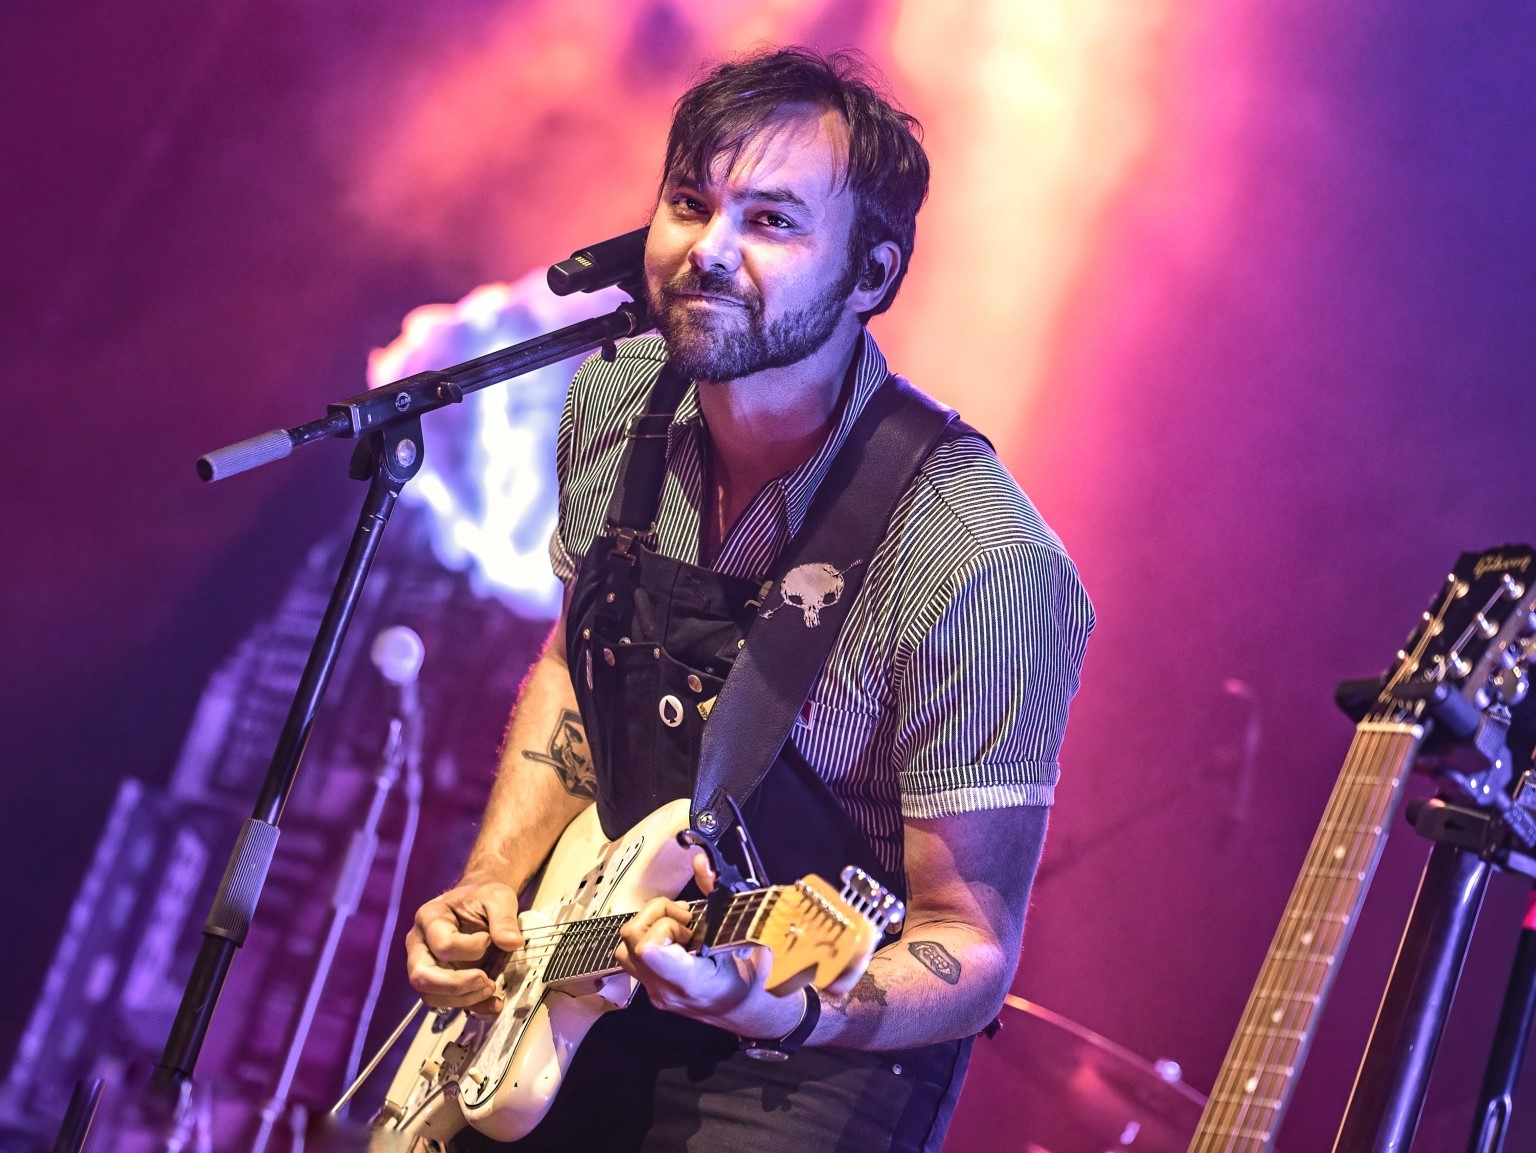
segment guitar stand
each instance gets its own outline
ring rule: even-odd
[[[1485,716],[1454,693],[1440,701],[1424,694],[1439,739],[1427,758],[1442,781],[1441,796],[1410,802],[1406,815],[1418,833],[1434,842],[1336,1141],[1334,1153],[1405,1153],[1410,1147],[1419,1121],[1434,1060],[1490,875],[1498,869],[1536,878],[1536,767],[1528,768],[1511,794],[1511,755],[1504,742],[1509,729],[1509,712],[1496,706]],[[1513,1090],[1536,1011],[1536,899],[1529,906],[1479,1098],[1468,1153],[1500,1153],[1507,1137]],[[1339,700],[1347,712],[1356,695],[1341,685]]]

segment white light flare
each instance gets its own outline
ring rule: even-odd
[[[432,548],[438,560],[453,571],[467,571],[475,593],[495,596],[520,614],[537,619],[554,619],[560,605],[560,586],[550,569],[547,548],[556,520],[555,442],[563,400],[578,357],[483,390],[431,416],[425,431],[426,451],[422,471],[403,491],[402,499],[426,508],[432,515]],[[426,370],[444,368],[609,311],[625,298],[616,290],[559,299],[548,291],[542,268],[511,283],[481,285],[455,304],[425,305],[407,314],[398,338],[370,355],[367,376],[371,388]]]

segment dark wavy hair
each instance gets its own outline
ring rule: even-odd
[[[846,51],[826,55],[798,46],[760,52],[717,66],[685,92],[675,105],[663,171],[663,186],[676,179],[695,182],[708,173],[717,158],[732,166],[748,142],[785,104],[802,103],[838,111],[848,126],[849,152],[842,182],[854,196],[855,212],[849,240],[849,288],[861,277],[875,245],[890,240],[901,250],[901,265],[881,300],[860,318],[864,320],[889,308],[909,268],[915,240],[916,215],[928,193],[929,163],[920,141],[922,127],[914,117],[894,106],[882,80],[861,56]]]

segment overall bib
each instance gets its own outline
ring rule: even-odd
[[[457,1142],[458,1148],[725,1153],[797,1151],[936,1151],[959,1091],[970,1049],[969,1039],[898,1052],[872,1053],[807,1047],[780,1064],[755,1060],[738,1051],[735,1035],[650,1006],[642,988],[629,1008],[603,1015],[578,1051],[549,1115],[526,1139],[508,1147]],[[609,512],[607,533],[595,540],[579,569],[567,617],[568,661],[597,777],[598,813],[606,836],[615,837],[662,804],[693,793],[695,766],[707,716],[758,611],[762,582],[729,576],[660,555],[643,543],[658,509],[668,424],[685,385],[663,371],[645,417],[635,419]],[[738,801],[771,883],[786,883],[812,871],[834,881],[845,865],[857,864],[904,898],[904,878],[885,875],[860,832],[810,767],[788,743],[751,797]]]

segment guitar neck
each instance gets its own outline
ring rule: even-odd
[[[1368,720],[1359,725],[1348,755],[1195,1134],[1189,1153],[1261,1153],[1270,1150],[1327,996],[1385,843],[1386,832],[1401,800],[1402,785],[1424,734],[1419,725]]]
[[[545,967],[544,982],[550,984],[570,980],[594,978],[619,970],[613,959],[622,930],[635,914],[626,913],[582,919],[559,926],[560,936]],[[772,887],[733,895],[713,930],[706,930],[707,901],[689,902],[690,951],[706,947],[721,949],[754,942],[757,938],[761,924],[778,896],[779,887]]]

